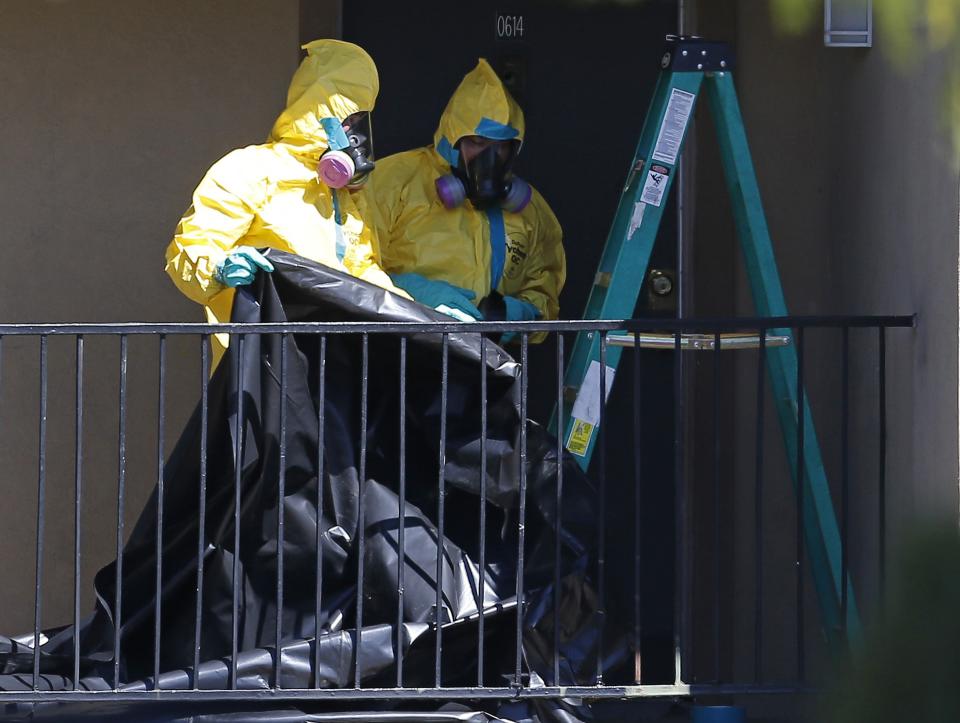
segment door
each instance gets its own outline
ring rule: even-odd
[[[343,36],[370,51],[380,71],[381,91],[373,118],[376,153],[379,157],[431,143],[438,119],[454,88],[481,56],[490,60],[525,111],[527,136],[515,170],[539,189],[551,205],[563,227],[569,274],[561,299],[561,317],[580,319],[657,77],[663,37],[676,30],[677,0],[653,0],[625,5],[583,1],[563,3],[526,0],[479,2],[365,0],[361,3],[343,3]],[[645,683],[672,680],[673,566],[673,456],[672,361],[668,352],[643,352],[643,459],[642,572]],[[633,659],[629,650],[633,612],[633,498],[632,363],[627,351],[608,412],[607,519],[608,620],[620,631],[607,645],[612,659],[620,662],[605,682],[633,682]],[[531,349],[530,417],[546,422],[555,399],[555,346],[552,340]],[[676,268],[675,205],[671,199],[650,268]],[[672,301],[643,291],[638,315],[674,315]]]

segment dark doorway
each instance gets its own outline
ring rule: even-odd
[[[565,3],[525,0],[480,3],[421,0],[413,5],[384,0],[365,0],[361,3],[343,3],[343,37],[366,48],[378,65],[382,87],[373,119],[377,155],[382,156],[430,143],[440,114],[455,87],[480,56],[490,59],[526,112],[527,137],[516,169],[542,192],[562,223],[568,262],[568,279],[561,298],[561,317],[580,319],[656,80],[663,37],[676,31],[677,0],[646,0],[627,4],[580,0]],[[673,571],[672,364],[669,353],[645,352],[642,362],[643,434],[643,589],[644,683],[672,680]],[[632,682],[633,662],[626,631],[633,629],[633,541],[632,362],[629,351],[624,359],[608,412],[607,521],[609,620],[619,631],[619,653],[610,645],[611,662],[620,661],[607,682]],[[531,349],[530,415],[546,422],[554,403],[555,347],[552,341]],[[676,268],[676,214],[672,198],[650,268]],[[674,314],[670,302],[652,308],[643,292],[637,313],[645,316]]]

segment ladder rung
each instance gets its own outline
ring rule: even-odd
[[[759,348],[761,335],[753,333],[727,333],[720,335],[720,348],[730,350]],[[680,345],[682,350],[713,350],[715,346],[715,334],[689,333],[680,335]],[[668,333],[640,333],[640,348],[672,350],[676,347],[675,335]],[[609,345],[627,348],[635,347],[634,333],[607,334],[607,341]],[[783,347],[790,345],[790,337],[786,335],[776,335],[767,333],[765,341],[765,347]]]

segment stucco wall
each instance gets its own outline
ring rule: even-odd
[[[33,322],[202,320],[198,308],[178,294],[163,272],[163,251],[205,168],[228,150],[263,140],[284,100],[287,84],[299,58],[299,8],[297,0],[4,0],[0,5],[0,235],[5,260],[0,266],[0,321]],[[32,629],[38,434],[38,341],[4,338],[0,407],[0,497],[5,511],[0,547],[0,633]],[[81,605],[84,615],[93,608],[91,574],[114,557],[117,451],[118,341],[90,338],[86,342]],[[74,341],[56,338],[50,342],[45,559],[42,626],[68,622],[72,614],[74,442]],[[157,341],[130,339],[126,520],[131,524],[156,479]],[[177,438],[200,390],[197,339],[169,341],[167,447]]]
[[[827,49],[818,26],[798,38],[776,33],[763,3],[732,1],[703,3],[699,32],[737,41],[736,83],[788,305],[793,314],[918,314],[916,331],[889,331],[887,349],[888,432],[887,467],[888,550],[895,548],[907,525],[937,517],[960,520],[958,492],[958,174],[941,117],[941,58],[919,58],[911,68],[893,67],[880,38],[873,49]],[[876,332],[853,331],[850,338],[851,566],[865,617],[869,618],[877,592],[878,373]],[[753,527],[755,359],[739,358],[735,399],[740,400],[730,473],[730,526],[734,561],[727,601],[734,618],[730,664],[742,674],[753,675]],[[767,679],[780,679],[793,673],[795,640],[792,624],[775,625],[776,612],[793,606],[792,494],[775,417],[768,403],[764,474],[765,516],[770,526],[763,537],[767,602],[765,654]],[[697,313],[754,313],[740,256],[732,236],[715,222],[726,209],[716,173],[702,148],[696,199],[699,241],[712,247],[697,261]],[[840,332],[810,334],[806,368],[810,397],[835,501],[840,502]],[[814,599],[807,595],[808,637],[815,653],[820,631]],[[725,255],[738,257],[734,266],[714,260]]]
[[[890,406],[891,461],[896,465],[896,483],[890,489],[897,512],[902,517],[942,515],[958,519],[957,383],[958,277],[958,177],[942,115],[942,58],[920,58],[911,68],[892,67],[879,38],[874,49],[824,49],[818,28],[799,38],[776,36],[766,14],[741,1],[738,22],[740,68],[738,79],[759,179],[792,313],[917,313],[918,325],[908,350],[894,358]],[[741,293],[741,310],[749,307]]]

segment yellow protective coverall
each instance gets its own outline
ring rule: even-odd
[[[350,192],[333,190],[318,180],[317,167],[320,156],[327,148],[327,139],[319,121],[328,116],[342,121],[355,112],[372,110],[380,86],[374,61],[362,48],[346,42],[324,39],[303,46],[308,53],[293,77],[287,96],[287,107],[274,124],[269,142],[232,151],[212,166],[194,192],[192,204],[180,222],[166,252],[166,271],[183,294],[204,306],[209,323],[229,321],[235,292],[214,278],[219,265],[234,246],[270,247],[290,252],[346,272],[409,298],[405,292],[395,288],[380,266],[371,230],[362,217]],[[214,364],[220,359],[229,341],[226,334],[216,335],[213,345]]]
[[[475,69],[466,75],[454,93],[442,115],[432,145],[381,158],[362,193],[370,207],[369,217],[375,224],[385,271],[392,273],[416,273],[434,280],[441,280],[473,291],[477,303],[494,289],[505,296],[512,296],[533,304],[544,319],[557,319],[559,308],[558,297],[564,283],[566,270],[561,227],[544,198],[534,189],[531,202],[517,214],[498,209],[476,210],[468,200],[452,211],[444,207],[434,185],[437,178],[450,173],[458,158],[457,144],[463,136],[478,135],[501,140],[507,138],[522,142],[525,127],[522,111],[486,60],[481,59]]]

